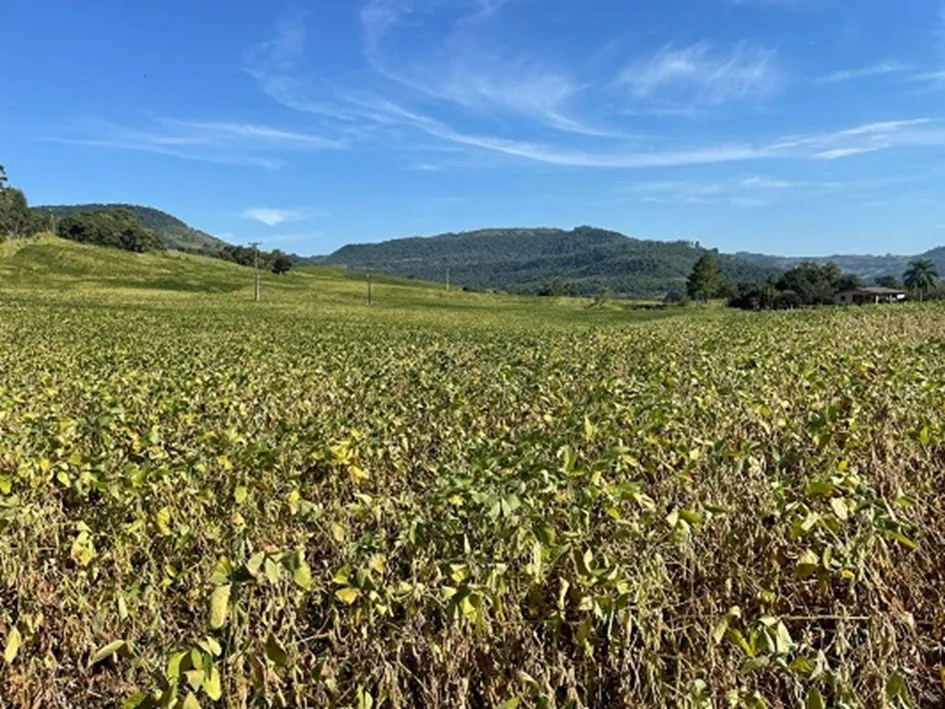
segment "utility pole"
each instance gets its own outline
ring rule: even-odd
[[[260,289],[258,261],[259,259],[259,253],[258,248],[261,242],[251,242],[250,245],[254,251],[254,302],[260,302]]]
[[[372,303],[372,291],[371,274],[367,272],[367,282],[368,304],[371,305]]]

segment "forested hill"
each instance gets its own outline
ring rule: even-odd
[[[833,262],[843,271],[857,274],[869,282],[880,276],[893,276],[900,279],[911,261],[918,259],[927,259],[932,261],[940,274],[945,274],[945,247],[940,246],[923,253],[915,255],[898,255],[894,254],[878,255],[857,255],[841,254],[824,257],[786,257],[744,252],[740,252],[735,255],[757,265],[784,270],[790,269],[806,261],[821,264]]]
[[[166,248],[213,253],[218,252],[226,245],[224,241],[204,232],[191,227],[175,217],[160,210],[145,206],[126,204],[84,204],[82,205],[47,205],[32,207],[33,211],[51,213],[61,218],[77,212],[88,211],[100,211],[122,209],[130,211],[140,225],[156,232]]]
[[[682,287],[695,262],[706,250],[691,242],[681,241],[668,242],[633,239],[617,232],[583,226],[569,231],[549,228],[486,229],[469,232],[392,240],[382,243],[345,246],[327,257],[323,263],[383,272],[429,280],[445,280],[447,267],[454,283],[475,288],[533,292],[594,293],[603,288],[634,296],[656,296]],[[763,280],[778,269],[722,254],[717,258],[725,274],[737,280]]]

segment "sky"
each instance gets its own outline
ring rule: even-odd
[[[0,14],[4,67],[0,74],[0,163],[33,204],[123,202],[154,206],[224,239],[306,254],[328,253],[342,245],[487,227],[594,225],[642,238],[694,240],[718,249],[793,255],[844,253],[918,253],[945,243],[945,9],[937,0],[665,0],[162,0],[158,2],[46,0],[2,0]]]

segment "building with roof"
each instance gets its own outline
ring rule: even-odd
[[[858,305],[867,304],[894,303],[902,302],[906,300],[906,290],[876,286],[869,286],[842,291],[835,296],[835,301],[840,304],[854,304]]]

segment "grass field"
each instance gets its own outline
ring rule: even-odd
[[[44,238],[0,245],[0,644],[0,704],[42,707],[162,706],[529,707],[939,707],[945,682],[945,309],[935,304],[757,314],[698,308],[640,312],[625,304],[473,294],[377,276],[372,307],[361,275],[311,268],[263,280],[264,303],[251,303],[251,271],[229,264],[177,254],[133,255]]]

